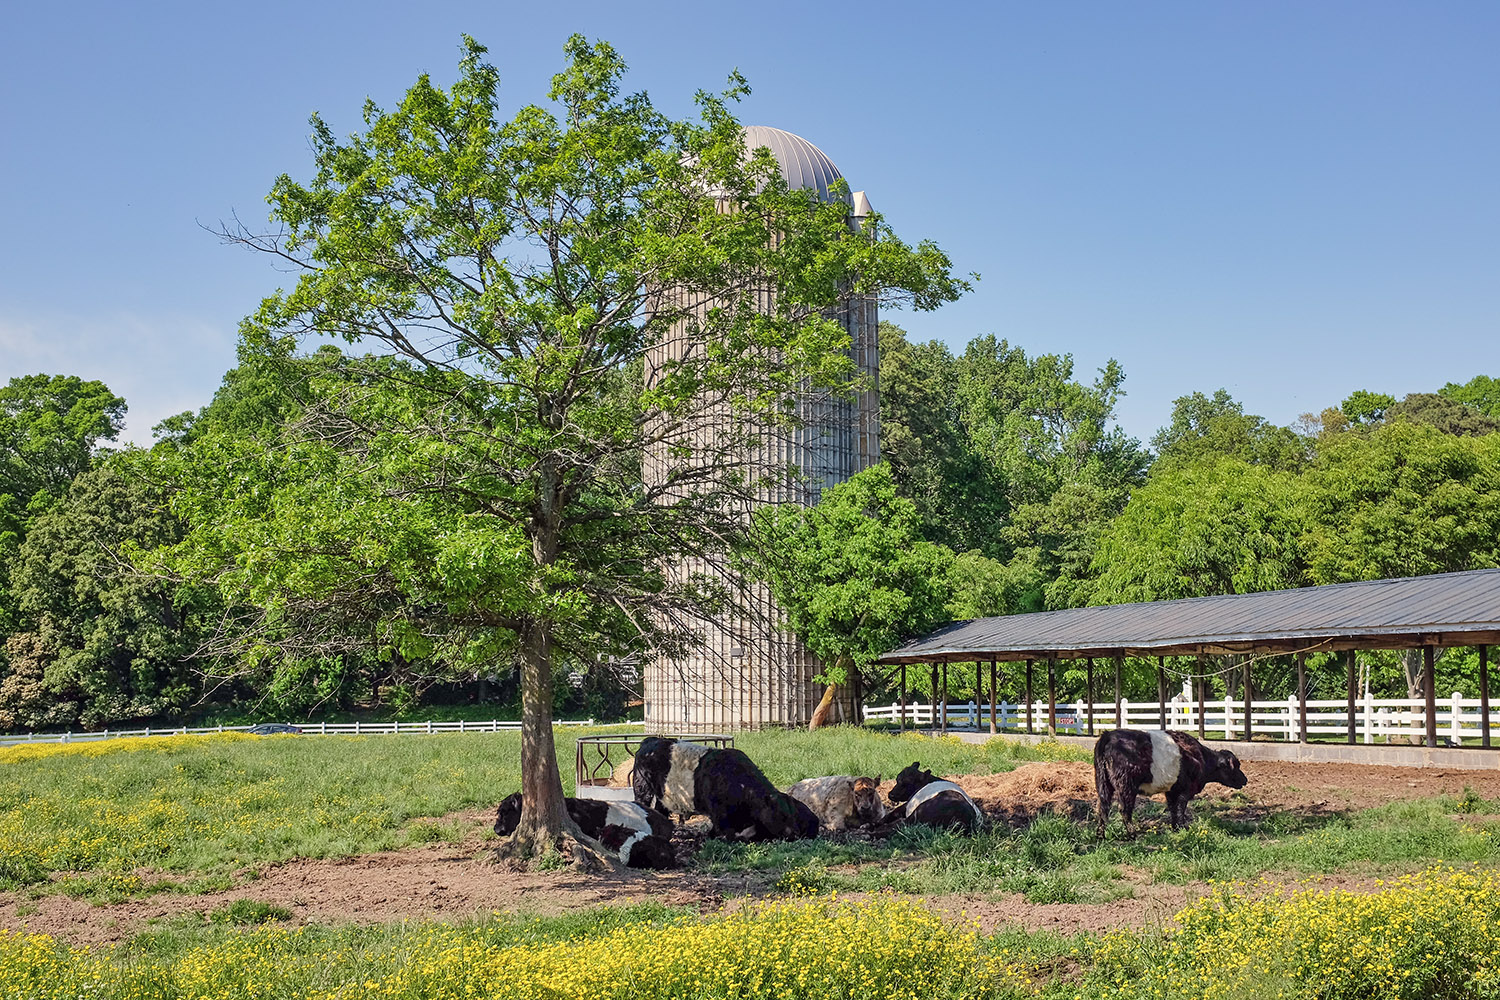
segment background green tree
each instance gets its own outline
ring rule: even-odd
[[[788,626],[825,665],[820,678],[827,687],[810,725],[814,729],[828,721],[842,687],[851,687],[856,706],[861,700],[861,679],[877,657],[907,637],[926,632],[950,618],[952,550],[921,538],[921,521],[914,504],[897,495],[890,467],[882,462],[828,490],[814,508],[791,504],[762,508],[756,512],[758,542],[746,568],[767,582]]]

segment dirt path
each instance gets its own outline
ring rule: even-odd
[[[458,920],[495,911],[556,914],[599,905],[652,901],[691,906],[710,913],[734,898],[763,895],[768,888],[763,875],[708,876],[694,871],[594,874],[517,871],[490,861],[483,834],[491,817],[487,810],[460,814],[469,832],[461,844],[433,844],[348,858],[300,860],[261,868],[253,879],[230,890],[201,895],[158,894],[145,899],[104,906],[56,894],[33,900],[20,893],[0,893],[0,927],[50,934],[74,943],[101,943],[126,939],[154,921],[214,911],[239,898],[263,901],[290,908],[294,923],[355,921],[367,923],[430,919]],[[1251,782],[1242,794],[1213,786],[1205,806],[1231,815],[1297,811],[1311,817],[1365,808],[1399,800],[1461,794],[1467,785],[1487,799],[1500,799],[1500,772],[1451,771],[1346,765],[1251,762],[1243,766]],[[1134,884],[1135,897],[1102,904],[1028,904],[1022,897],[973,895],[930,897],[931,904],[942,911],[978,920],[986,931],[1008,924],[1066,932],[1148,924],[1165,918],[1207,890],[1205,884],[1153,885],[1143,880]],[[1048,808],[1083,818],[1092,806],[1092,770],[1090,764],[1033,764],[1002,775],[964,776],[959,780],[996,821],[1020,823]],[[1368,887],[1370,880],[1332,876],[1322,882],[1353,889]]]

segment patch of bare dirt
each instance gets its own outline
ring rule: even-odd
[[[202,895],[162,894],[118,904],[101,905],[56,894],[33,900],[23,893],[0,893],[0,927],[49,934],[77,944],[127,939],[155,920],[214,911],[237,899],[259,900],[291,908],[294,923],[355,921],[366,923],[429,919],[458,920],[495,911],[557,914],[591,906],[656,901],[713,911],[730,898],[767,892],[765,877],[752,873],[715,877],[686,870],[662,873],[626,871],[594,874],[516,870],[494,862],[484,834],[493,816],[487,809],[452,816],[468,831],[462,841],[338,859],[306,859],[259,868],[234,889]],[[1213,785],[1204,794],[1205,806],[1231,816],[1296,811],[1308,816],[1356,810],[1395,801],[1461,794],[1467,785],[1486,799],[1500,799],[1500,772],[1247,761],[1248,786],[1240,792]],[[945,896],[930,899],[945,912],[968,914],[988,930],[1009,923],[1064,932],[1147,925],[1165,918],[1208,889],[1204,885],[1152,886],[1144,877],[1131,880],[1135,897],[1101,904],[1032,904],[1019,897]],[[1005,774],[953,777],[994,820],[1020,825],[1049,810],[1082,820],[1093,810],[1093,774],[1089,763],[1032,763]],[[685,825],[674,839],[684,861],[695,852],[704,832],[700,823]],[[1369,880],[1331,876],[1318,883],[1353,888],[1368,886]]]

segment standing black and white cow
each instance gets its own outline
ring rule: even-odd
[[[955,783],[937,778],[915,761],[897,775],[895,784],[889,794],[891,801],[898,804],[905,802],[903,814],[907,821],[942,827],[958,826],[977,831],[983,824],[983,813],[972,799]]]
[[[633,802],[620,802],[566,797],[565,802],[570,817],[584,833],[616,852],[626,867],[652,869],[668,869],[676,866],[675,852],[671,843],[672,823],[665,817],[647,810]],[[498,835],[509,836],[519,825],[522,804],[522,794],[517,791],[499,803],[494,829]]]
[[[711,836],[751,841],[810,838],[818,835],[818,820],[807,806],[775,788],[744,752],[731,748],[714,748],[664,737],[647,737],[637,752],[631,779],[636,803],[649,810],[683,817],[702,813],[711,819]]]
[[[1188,802],[1209,783],[1216,782],[1235,788],[1245,787],[1247,780],[1235,753],[1207,748],[1191,735],[1174,731],[1112,730],[1100,736],[1095,746],[1094,763],[1098,801],[1098,830],[1102,838],[1113,799],[1117,797],[1127,833],[1132,832],[1133,815],[1137,794],[1165,793],[1170,822],[1174,830],[1190,822]]]

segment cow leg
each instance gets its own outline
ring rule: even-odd
[[[1133,784],[1127,782],[1118,789],[1118,793],[1120,809],[1123,818],[1125,831],[1128,836],[1134,836],[1135,832],[1133,821],[1133,815],[1136,802],[1137,790]]]
[[[1099,839],[1104,837],[1114,796],[1113,787],[1107,778],[1101,777],[1097,784],[1098,808],[1097,824]]]
[[[1175,831],[1181,828],[1181,819],[1184,803],[1181,797],[1169,793],[1166,798],[1170,827]]]

